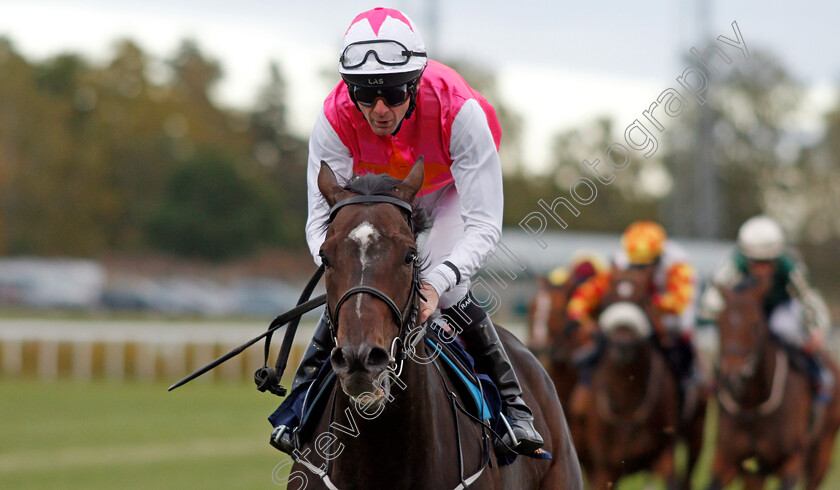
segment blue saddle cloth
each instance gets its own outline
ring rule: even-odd
[[[428,350],[423,357],[428,358],[434,355],[437,363],[451,374],[450,379],[457,382],[456,390],[462,394],[461,400],[469,400],[464,408],[477,418],[489,422],[490,427],[498,434],[504,434],[506,430],[501,413],[501,399],[498,389],[486,374],[476,373],[474,360],[459,341],[453,339],[432,322],[428,322],[424,341]],[[314,382],[300,385],[290,392],[281,404],[268,418],[273,427],[284,425],[288,427],[299,427],[298,436],[303,440],[313,431],[320,415],[324,409],[336,379],[329,362],[325,362]],[[496,459],[500,465],[509,464],[515,460],[516,454],[499,454]],[[417,362],[409,358],[404,362]],[[543,451],[548,459],[552,456]],[[536,453],[533,457],[543,457]]]
[[[474,373],[474,361],[459,342],[442,338],[437,326],[427,330],[425,341],[433,353],[438,350],[437,354],[425,354],[425,356],[435,355],[441,365],[449,371],[453,379],[459,383],[458,390],[469,394],[469,404],[465,408],[474,416],[482,420],[490,420],[495,431],[495,424],[502,422],[498,420],[501,409],[501,400],[498,390],[487,375]],[[293,390],[269,418],[274,427],[281,425],[296,427],[309,418],[314,408],[336,380],[330,363],[326,362],[312,383],[300,385]],[[410,358],[405,362],[413,362]]]

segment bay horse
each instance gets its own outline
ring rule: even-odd
[[[722,489],[738,476],[744,477],[746,488],[762,489],[766,476],[775,475],[781,480],[781,489],[792,489],[804,476],[806,489],[816,489],[824,477],[831,459],[836,433],[840,425],[840,389],[835,383],[832,400],[825,410],[821,423],[812,425],[813,398],[807,376],[800,371],[790,369],[789,353],[771,334],[766,318],[763,299],[768,286],[748,278],[733,290],[720,288],[725,305],[717,320],[719,335],[718,385],[717,398],[719,403],[718,434],[713,465],[713,478],[709,489]],[[835,362],[823,355],[826,369],[831,369],[836,379],[840,372]]]
[[[554,455],[552,460],[519,456],[511,465],[488,464],[487,430],[455,407],[460,403],[451,393],[454,381],[434,363],[412,359],[411,350],[428,357],[426,342],[415,342],[410,332],[423,331],[416,323],[419,300],[419,259],[415,241],[419,221],[409,206],[424,181],[422,159],[416,162],[404,182],[382,174],[357,177],[342,187],[327,164],[322,162],[317,186],[332,209],[321,256],[326,267],[324,276],[327,295],[326,312],[336,343],[329,360],[338,379],[329,396],[328,407],[320,417],[312,437],[301,443],[291,475],[304,479],[316,472],[313,488],[360,488],[369,489],[422,488],[437,489],[456,488],[530,488],[537,489],[582,488],[581,474],[562,409],[551,381],[536,359],[512,334],[502,328],[497,329],[523,386],[523,397],[534,411],[535,425],[545,439],[544,449]]]
[[[563,406],[569,408],[571,395],[578,378],[578,373],[574,363],[574,354],[577,348],[583,345],[583,339],[578,338],[582,331],[567,328],[568,320],[566,313],[566,307],[577,284],[569,279],[561,285],[553,285],[545,277],[540,277],[537,282],[537,289],[528,309],[528,347],[538,357],[550,376]]]
[[[578,451],[587,453],[581,456],[591,484],[596,489],[611,488],[623,476],[642,471],[652,471],[663,479],[669,489],[690,488],[690,478],[702,448],[703,426],[705,415],[705,403],[699,403],[689,420],[681,419],[678,381],[662,351],[653,339],[659,317],[654,310],[650,298],[652,287],[652,270],[632,267],[625,270],[613,269],[610,286],[601,304],[598,323],[605,347],[595,368],[592,381],[592,400],[582,419],[574,422],[573,433]],[[688,460],[684,475],[677,474],[674,449],[681,438],[687,443]]]

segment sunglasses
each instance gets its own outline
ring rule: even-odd
[[[775,261],[771,259],[748,259],[748,263],[749,265],[758,266],[767,266],[772,265]]]
[[[417,57],[426,57],[426,53],[422,52],[416,52],[409,50],[401,43],[391,40],[374,40],[372,41],[364,41],[350,44],[344,50],[340,58],[340,63],[344,69],[350,69],[357,68],[365,64],[370,56],[372,55],[380,65],[389,66],[398,66],[407,64],[412,56]]]
[[[388,87],[375,87],[353,86],[352,89],[355,100],[361,105],[368,107],[373,106],[377,98],[383,98],[386,104],[390,106],[400,106],[408,100],[410,93],[408,83],[396,86]]]

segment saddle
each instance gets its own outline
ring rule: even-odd
[[[428,322],[423,342],[425,351],[421,354],[424,359],[434,358],[434,362],[440,370],[448,372],[451,385],[447,384],[447,389],[453,391],[462,408],[469,416],[486,424],[496,433],[501,434],[506,431],[501,412],[502,403],[498,389],[488,376],[476,372],[473,358],[458,340],[453,340],[433,322]],[[301,441],[310,440],[323,413],[327,410],[331,392],[337,380],[330,363],[325,362],[313,383],[298,385],[268,418],[273,428],[282,425],[299,428],[295,431],[296,444],[300,447]],[[509,464],[515,460],[516,454],[497,454],[497,460],[500,465]],[[543,459],[551,459],[551,454],[544,450],[532,457]],[[418,362],[410,357],[406,362]]]

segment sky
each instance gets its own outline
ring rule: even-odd
[[[378,5],[402,9],[418,26],[432,58],[471,60],[497,74],[501,100],[524,118],[524,162],[535,171],[544,170],[548,164],[550,136],[562,130],[581,126],[601,115],[612,115],[620,128],[630,124],[664,89],[676,86],[675,78],[681,74],[692,45],[702,50],[709,42],[702,32],[734,38],[731,22],[736,21],[749,49],[764,48],[774,50],[791,73],[807,88],[806,105],[796,124],[808,130],[819,131],[822,113],[835,101],[835,87],[840,81],[840,31],[835,27],[840,19],[840,1],[717,0],[599,0],[567,2],[552,0],[437,0],[377,2],[344,0],[305,2],[295,0],[73,0],[0,0],[0,36],[9,37],[21,53],[35,60],[65,52],[80,53],[96,62],[109,59],[115,40],[130,38],[147,52],[162,59],[171,56],[183,38],[195,39],[205,53],[220,60],[225,74],[213,96],[225,106],[246,109],[254,105],[258,88],[268,80],[268,62],[277,61],[289,84],[291,127],[306,138],[323,99],[338,78],[336,70],[340,38],[356,14]],[[707,4],[707,16],[700,15],[700,4]]]

